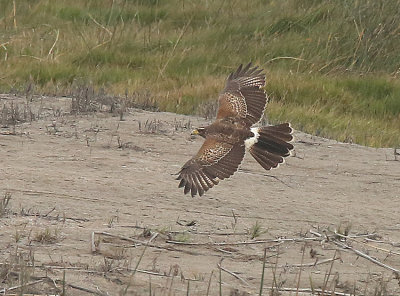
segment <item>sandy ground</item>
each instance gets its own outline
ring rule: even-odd
[[[203,142],[202,138],[191,138],[190,129],[206,123],[203,118],[130,109],[125,114],[122,121],[108,112],[71,115],[71,98],[35,98],[31,105],[40,108],[41,119],[16,125],[3,126],[0,130],[0,197],[12,196],[0,220],[0,290],[31,283],[24,292],[60,294],[64,286],[68,295],[188,295],[218,295],[221,287],[223,295],[259,295],[265,250],[264,295],[270,295],[272,290],[280,289],[282,295],[295,295],[295,291],[321,290],[338,291],[347,295],[400,295],[400,275],[394,271],[400,269],[400,161],[396,161],[393,149],[375,149],[311,136],[296,131],[295,155],[277,170],[265,171],[250,156],[246,157],[240,169],[231,179],[223,181],[199,199],[184,195],[174,176],[186,160],[192,157]],[[1,94],[0,104],[23,103],[25,99]],[[18,293],[20,287],[6,293]]]

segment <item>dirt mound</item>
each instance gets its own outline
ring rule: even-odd
[[[105,112],[71,114],[72,99],[68,98],[39,98],[27,103],[25,99],[2,95],[1,106],[19,106],[19,119],[8,117],[0,130],[1,163],[0,170],[0,267],[1,289],[6,288],[8,294],[22,290],[28,293],[60,293],[66,288],[68,295],[96,294],[101,295],[149,295],[188,295],[218,295],[221,287],[223,295],[253,295],[259,293],[264,261],[264,296],[279,291],[284,295],[295,295],[297,289],[305,295],[323,293],[330,295],[335,291],[340,295],[399,295],[400,243],[400,161],[396,161],[393,149],[375,149],[318,138],[296,131],[295,155],[277,170],[265,171],[250,157],[246,157],[241,169],[230,179],[224,181],[200,198],[185,197],[174,179],[182,164],[194,155],[202,143],[202,138],[190,138],[190,128],[207,123],[201,118],[160,112],[154,113],[136,109],[126,109],[124,115]],[[33,114],[24,117],[24,110]]]

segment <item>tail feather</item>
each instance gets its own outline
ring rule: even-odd
[[[285,123],[279,125],[255,128],[252,130],[256,138],[250,143],[252,144],[249,148],[250,153],[263,168],[267,170],[278,167],[278,165],[284,162],[284,157],[289,156],[291,151],[295,147],[289,142],[293,140],[292,132],[293,131],[289,123]]]

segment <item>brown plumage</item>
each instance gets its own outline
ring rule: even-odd
[[[290,142],[293,138],[291,125],[287,123],[274,126],[258,127],[251,127],[262,118],[268,100],[263,88],[265,84],[265,74],[257,67],[252,67],[250,62],[245,68],[241,64],[237,70],[228,76],[225,88],[219,97],[219,106],[216,121],[208,126],[199,128],[193,131],[193,134],[197,134],[205,138],[204,142],[197,155],[184,164],[177,179],[181,181],[178,187],[184,187],[184,194],[190,192],[193,197],[197,194],[201,196],[208,190],[219,183],[219,181],[228,178],[236,172],[245,154],[246,147],[261,166],[267,170],[275,168],[284,161],[284,157],[289,156],[293,146]]]

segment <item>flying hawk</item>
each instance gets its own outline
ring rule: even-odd
[[[240,65],[237,70],[228,76],[225,88],[219,97],[219,106],[216,121],[208,126],[195,129],[192,134],[202,136],[205,140],[197,155],[185,163],[179,173],[178,180],[180,180],[179,188],[184,187],[184,194],[190,192],[193,198],[197,193],[201,196],[220,181],[233,175],[237,170],[244,157],[246,148],[264,169],[269,170],[284,162],[284,157],[289,156],[293,146],[290,142],[293,138],[290,124],[286,123],[273,126],[251,127],[259,122],[263,115],[268,100],[265,92],[261,88],[265,86],[265,75],[262,68],[254,67],[250,63],[244,67]]]

